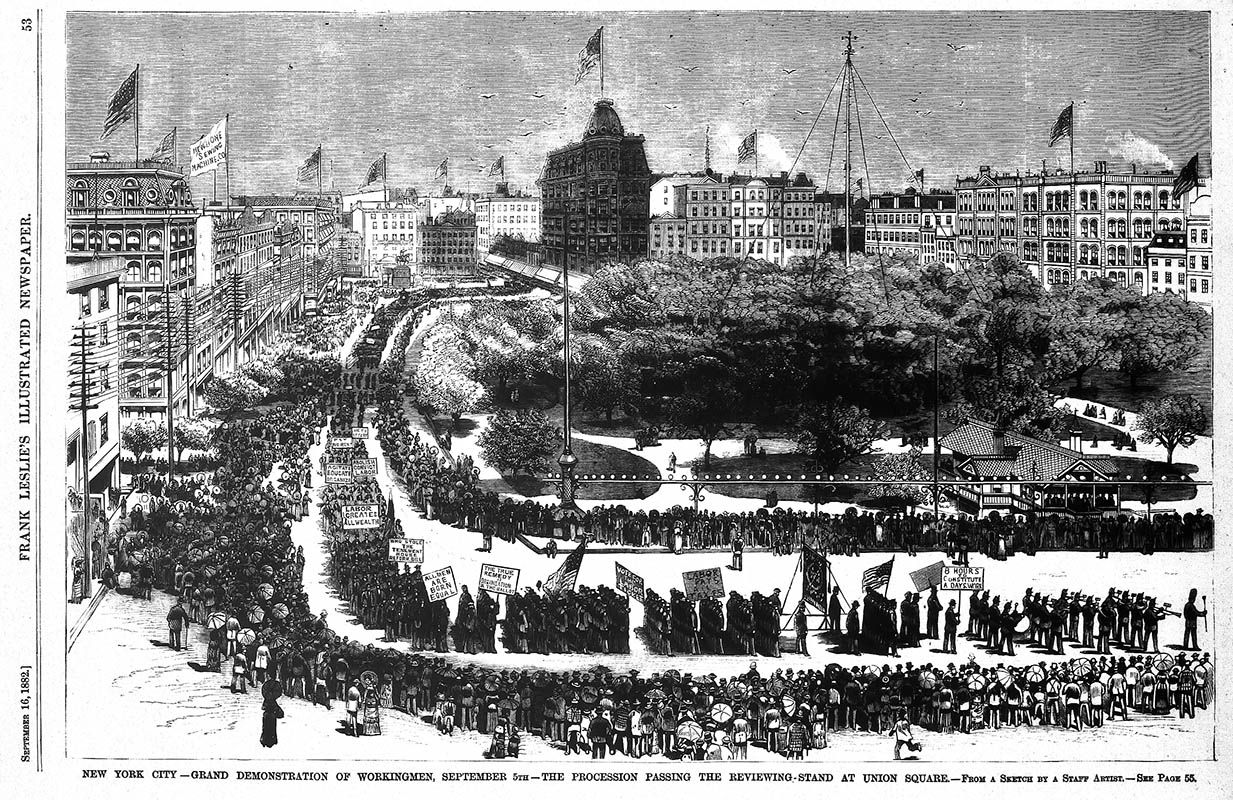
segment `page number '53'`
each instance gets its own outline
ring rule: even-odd
[[[25,32],[29,32],[33,29],[32,25],[33,21],[31,18],[23,18],[21,21],[21,31]]]

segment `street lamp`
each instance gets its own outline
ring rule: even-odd
[[[568,252],[566,252],[562,268],[563,302],[563,350],[564,372],[563,423],[563,447],[557,461],[560,468],[560,484],[558,493],[560,500],[558,513],[562,520],[568,517],[575,517],[580,513],[575,498],[578,482],[575,472],[578,461],[572,450],[571,374],[570,294],[568,276]]]

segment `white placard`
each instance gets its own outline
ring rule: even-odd
[[[344,529],[357,529],[378,527],[381,521],[380,516],[381,505],[376,504],[357,504],[353,505],[343,505],[343,511]]]
[[[482,564],[478,587],[492,593],[506,595],[512,595],[517,593],[519,581],[520,569],[486,563]]]
[[[448,566],[425,574],[423,576],[427,592],[430,602],[434,602],[448,598],[458,594],[458,591],[452,568]]]
[[[962,567],[944,566],[942,570],[941,590],[979,591],[984,589],[984,567]]]
[[[389,543],[389,561],[400,563],[422,564],[424,560],[425,540],[421,539],[391,539]]]

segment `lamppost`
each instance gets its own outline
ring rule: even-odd
[[[571,373],[570,293],[568,275],[568,264],[569,254],[567,249],[564,255],[562,269],[563,303],[563,350],[564,372],[563,421],[563,447],[557,461],[560,468],[560,483],[558,493],[560,500],[558,513],[563,521],[568,517],[575,517],[580,513],[575,498],[579,483],[575,473],[578,460],[572,450]]]

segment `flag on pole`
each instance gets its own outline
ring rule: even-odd
[[[1050,138],[1050,147],[1054,146],[1057,142],[1064,138],[1073,137],[1073,113],[1074,105],[1072,101],[1061,113],[1051,129]]]
[[[569,553],[560,567],[543,582],[542,589],[547,594],[557,594],[565,590],[572,589],[576,583],[585,549],[586,541],[585,536],[576,548]]]
[[[436,179],[448,177],[449,167],[449,159],[447,155],[437,167],[434,178]]]
[[[190,175],[194,177],[217,169],[218,166],[226,161],[227,129],[227,117],[224,117],[190,147]]]
[[[737,160],[739,164],[755,158],[757,151],[757,132],[755,131],[746,136],[737,149]]]
[[[924,184],[925,180],[925,169],[921,168],[914,173],[914,177],[919,181],[923,189]]]
[[[321,146],[319,145],[300,167],[297,174],[298,181],[305,182],[316,180],[320,177],[321,163]]]
[[[802,596],[805,601],[821,611],[825,613],[827,609],[829,587],[827,556],[807,546],[802,550]]]
[[[873,589],[882,588],[888,586],[893,567],[894,556],[888,561],[870,568],[864,571],[862,581],[863,591],[867,592]]]
[[[491,166],[488,173],[490,177],[499,174],[503,176],[505,172],[504,157],[502,154]]]
[[[150,161],[166,163],[175,163],[176,153],[176,133],[177,129],[173,127],[172,131],[167,134],[162,140],[158,147],[152,152],[148,159]]]
[[[1179,173],[1174,182],[1173,190],[1174,198],[1186,193],[1199,186],[1199,176],[1198,172],[1199,160],[1197,152],[1187,163]]]
[[[135,68],[131,74],[124,80],[111,99],[100,139],[105,139],[123,124],[133,118],[137,100],[138,82],[138,68]]]
[[[577,84],[596,67],[602,57],[602,37],[603,27],[601,26],[588,40],[580,52],[575,82]]]
[[[383,181],[386,180],[387,157],[384,153],[369,166],[364,185],[369,185],[379,180]]]

